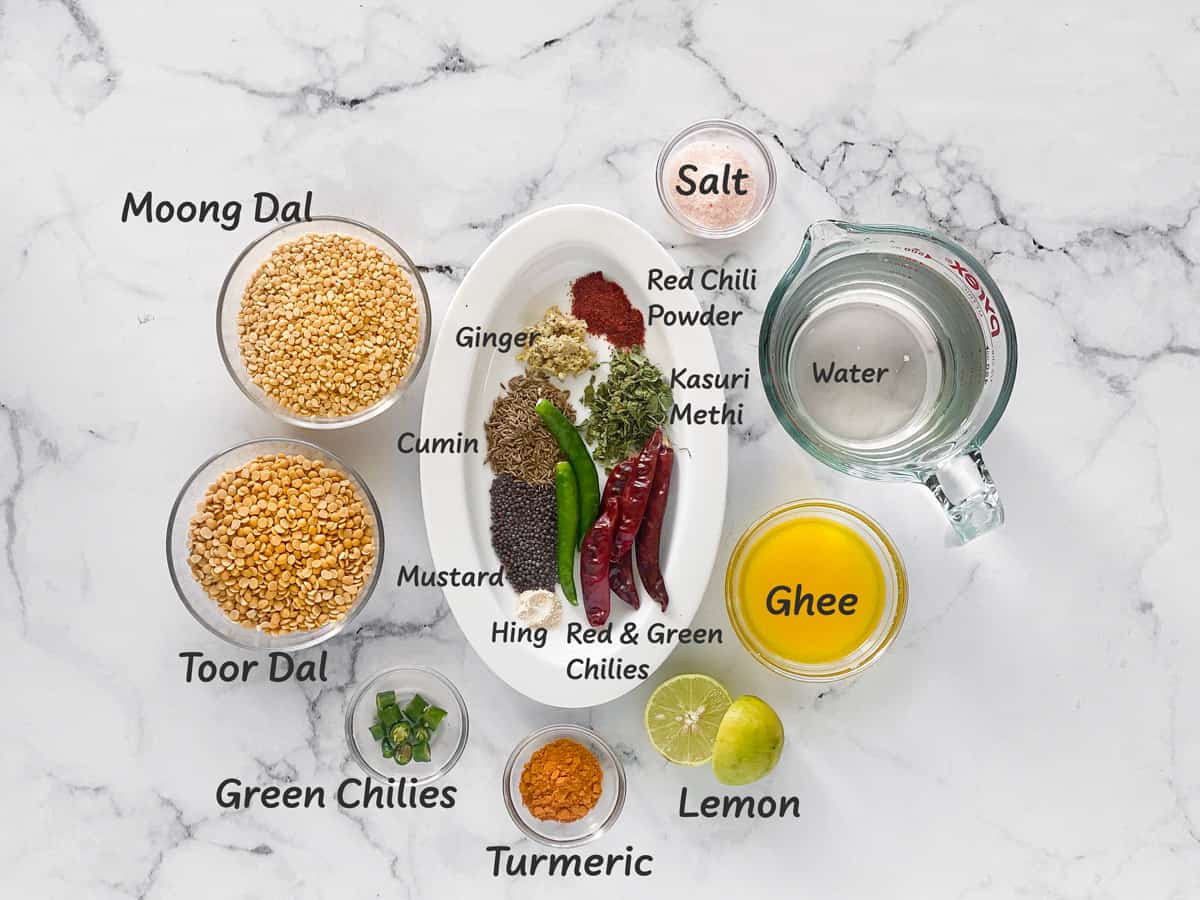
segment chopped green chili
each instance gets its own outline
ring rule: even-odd
[[[416,694],[410,701],[404,709],[405,714],[411,719],[417,719],[427,709],[429,705],[420,694]]]
[[[376,694],[376,719],[368,728],[373,739],[379,742],[383,758],[394,759],[398,765],[407,765],[410,761],[423,762],[431,761],[430,743],[433,739],[434,733],[447,716],[447,711],[437,706],[431,706],[420,694],[414,695],[403,708],[397,703],[394,691],[383,691]]]
[[[431,706],[422,714],[422,724],[431,731],[436,730],[446,716],[448,711],[435,706]]]
[[[383,707],[379,714],[379,718],[382,724],[389,729],[400,722],[400,711],[395,705]]]

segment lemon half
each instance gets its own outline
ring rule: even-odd
[[[650,697],[645,710],[645,726],[650,743],[667,759],[673,763],[693,766],[705,764],[712,759],[719,726],[732,701],[730,695],[722,685],[710,677],[698,674],[684,674],[672,678],[658,686]]]
[[[766,702],[752,695],[744,695],[734,702],[720,723],[714,749],[713,768],[718,781],[727,785],[745,785],[762,778],[774,768],[780,758],[784,742],[784,729],[779,716]]]

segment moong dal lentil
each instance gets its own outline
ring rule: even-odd
[[[277,246],[253,275],[244,292],[238,317],[239,349],[250,379],[276,402],[297,416],[336,418],[356,414],[376,404],[394,390],[413,365],[420,337],[418,308],[408,276],[387,253],[361,240],[343,234],[311,233]]]
[[[198,583],[232,621],[273,634],[314,630],[346,616],[372,575],[375,558],[373,523],[361,493],[345,474],[322,462],[297,455],[262,455],[238,468],[225,472],[210,485],[190,522],[188,563]]]

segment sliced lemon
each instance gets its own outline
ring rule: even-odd
[[[710,677],[698,674],[683,674],[670,679],[657,687],[650,697],[645,710],[645,726],[650,743],[667,759],[673,763],[684,765],[703,765],[711,760],[720,723],[732,701],[730,695],[722,685]]]

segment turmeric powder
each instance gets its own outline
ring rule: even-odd
[[[587,748],[573,740],[562,738],[549,743],[534,752],[522,772],[519,787],[523,803],[532,815],[541,820],[573,822],[585,816],[597,803],[601,795],[603,774],[596,756]]]

